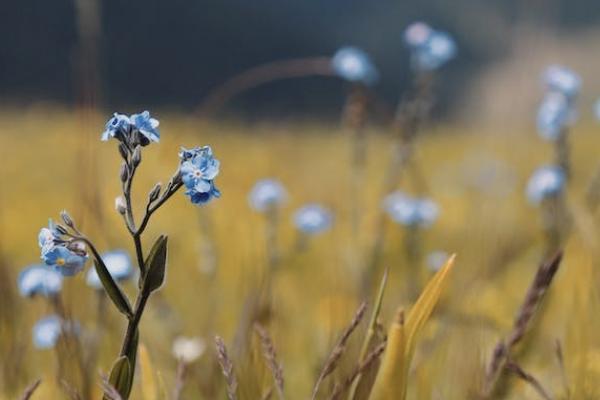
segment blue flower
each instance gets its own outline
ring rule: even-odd
[[[64,240],[52,221],[50,221],[48,228],[42,228],[38,236],[38,243],[41,249],[41,258],[45,264],[52,267],[64,276],[72,276],[82,270],[88,258],[84,245],[79,242],[72,242]]]
[[[251,207],[260,212],[264,212],[273,207],[276,207],[286,200],[287,196],[286,190],[280,182],[274,179],[264,179],[257,181],[249,194],[248,200]]]
[[[130,118],[124,114],[114,113],[113,117],[106,122],[105,130],[102,134],[101,139],[102,141],[106,141],[112,138],[123,139],[128,132],[130,128],[131,124]]]
[[[51,297],[61,292],[63,276],[58,272],[51,269],[44,265],[33,265],[22,270],[18,277],[17,283],[20,295],[24,297],[32,297],[39,295],[46,297]]]
[[[77,335],[79,332],[79,326],[76,322],[70,321],[66,321],[56,315],[51,315],[39,320],[33,327],[32,332],[34,346],[39,349],[49,349],[53,348],[60,337],[64,333]]]
[[[581,85],[581,79],[575,72],[568,68],[557,65],[551,65],[544,71],[542,79],[547,88],[551,92],[555,92],[560,93],[565,96],[569,101],[575,98],[579,92]]]
[[[111,276],[117,281],[123,281],[132,278],[134,270],[128,253],[123,250],[117,250],[105,253],[101,256]],[[86,283],[91,287],[95,289],[102,289],[103,286],[96,272],[95,268],[89,268],[86,278]]]
[[[332,226],[333,218],[329,210],[318,204],[309,204],[302,207],[295,212],[293,219],[295,226],[302,232],[308,234],[316,234],[326,230]]]
[[[540,136],[545,139],[553,141],[558,139],[562,135],[566,128],[574,122],[576,117],[575,112],[567,98],[562,93],[554,92],[549,92],[544,98],[538,110],[537,117],[537,129]]]
[[[351,82],[359,82],[368,85],[374,84],[378,79],[378,72],[367,54],[360,49],[348,46],[340,49],[334,54],[331,63],[334,72],[340,77]]]
[[[450,35],[444,32],[432,29],[427,25],[421,22],[418,22],[410,25],[405,31],[404,36],[405,42],[411,51],[411,61],[413,66],[416,70],[429,71],[438,69],[452,59],[455,55],[457,50],[455,42]]]
[[[414,198],[400,192],[394,192],[385,198],[383,204],[384,209],[393,220],[398,223],[406,226],[415,227],[430,227],[435,221],[439,214],[439,208],[436,203],[429,199],[425,198]]]
[[[144,111],[139,114],[132,114],[129,118],[132,124],[139,132],[142,136],[142,145],[146,145],[150,142],[159,142],[160,138],[160,134],[158,130],[159,122],[158,120],[151,117],[149,111]]]
[[[215,197],[219,198],[221,194],[214,184],[214,180],[219,173],[220,162],[213,157],[211,146],[205,146],[192,149],[183,149],[180,153],[181,162],[180,169],[180,175],[183,183],[187,189],[185,193],[194,204],[205,204]]]
[[[546,199],[556,197],[562,193],[564,189],[566,181],[566,177],[562,168],[554,165],[539,167],[533,174],[529,180],[526,191],[528,199],[532,204],[538,204]]]

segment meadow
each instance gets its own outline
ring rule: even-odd
[[[238,382],[237,397],[243,399],[277,398],[276,384],[256,331],[240,332],[253,299],[269,275],[271,311],[259,320],[272,339],[285,383],[281,398],[308,399],[321,369],[363,300],[367,302],[366,315],[353,333],[332,373],[324,379],[317,397],[327,399],[356,366],[385,266],[390,270],[377,326],[379,336],[386,332],[399,307],[410,310],[416,294],[434,274],[427,255],[437,250],[458,255],[435,311],[421,333],[408,373],[408,399],[456,399],[479,398],[495,344],[507,336],[545,252],[539,208],[528,203],[524,193],[531,171],[553,158],[553,146],[540,140],[531,126],[488,129],[428,124],[415,141],[415,154],[397,184],[403,191],[425,193],[439,205],[439,218],[415,239],[409,230],[387,219],[385,240],[372,285],[366,291],[362,281],[381,212],[383,171],[387,168],[395,139],[386,126],[367,127],[365,169],[358,193],[352,163],[352,133],[336,124],[306,122],[298,124],[212,122],[182,114],[152,110],[161,123],[161,143],[144,149],[142,166],[133,189],[134,204],[139,210],[155,181],[165,182],[177,167],[179,148],[210,144],[222,166],[217,181],[222,197],[196,208],[180,192],[156,215],[147,231],[144,245],[147,249],[160,233],[169,232],[169,248],[166,284],[151,300],[140,326],[143,349],[130,398],[143,400],[168,398],[197,399],[225,398],[227,384],[217,363],[214,335],[224,337]],[[44,297],[24,298],[17,293],[16,281],[21,268],[39,262],[38,230],[65,208],[102,252],[119,248],[135,254],[122,220],[113,205],[119,192],[119,156],[113,143],[99,142],[106,115],[100,113],[41,108],[0,114],[1,150],[0,242],[2,295],[0,299],[1,399],[21,398],[27,386],[42,378],[31,399],[76,398],[81,382],[81,365],[76,363],[76,351],[34,348],[30,330],[36,321],[53,310]],[[598,221],[584,204],[585,189],[597,166],[598,126],[580,122],[570,133],[572,168],[566,199],[574,224],[564,244],[564,258],[523,339],[510,354],[522,370],[503,372],[495,398],[544,398],[533,382],[537,382],[551,399],[591,399],[599,396],[600,359],[597,312]],[[84,353],[96,348],[97,360],[84,372],[92,378],[93,399],[102,397],[100,373],[109,373],[125,329],[123,319],[98,291],[86,286],[84,273],[65,279],[61,296],[68,315],[80,322],[79,343]],[[269,270],[268,218],[248,206],[248,194],[257,180],[267,177],[277,178],[287,190],[276,233],[280,254],[276,270]],[[292,223],[293,210],[310,201],[321,203],[333,212],[332,228],[299,244],[299,235]],[[200,356],[183,368],[171,351],[174,340],[181,335],[204,340]],[[351,209],[358,195],[360,215],[357,230]],[[135,283],[124,283],[124,292],[133,297]]]

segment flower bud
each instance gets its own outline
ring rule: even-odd
[[[125,144],[124,143],[120,143],[118,147],[119,151],[120,154],[123,159],[127,159],[128,154],[128,150]]]
[[[141,146],[136,146],[133,153],[131,161],[134,167],[137,167],[141,162]]]
[[[161,184],[159,183],[158,182],[150,192],[148,198],[149,196],[149,203],[151,203],[158,199],[161,189]]]
[[[126,211],[126,203],[124,198],[122,197],[124,196],[119,196],[115,198],[115,208],[121,215],[125,215]]]
[[[120,175],[120,179],[122,182],[126,182],[128,178],[129,173],[128,172],[128,168],[126,163],[123,163],[121,166]]]
[[[55,226],[54,227],[57,232],[63,235],[64,235],[68,234],[68,230],[63,226],[59,224],[55,224]]]
[[[66,210],[63,210],[60,215],[63,221],[67,226],[72,228],[74,227],[74,223],[72,219]]]

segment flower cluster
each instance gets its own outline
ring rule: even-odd
[[[316,234],[325,231],[332,225],[333,219],[331,212],[319,204],[309,204],[302,207],[296,211],[293,217],[294,224],[302,233],[309,234]]]
[[[248,196],[248,201],[250,206],[257,211],[264,212],[274,207],[281,205],[287,198],[287,193],[284,187],[278,180],[269,178],[258,180],[251,190]]]
[[[574,72],[567,68],[555,65],[547,68],[543,74],[542,79],[546,89],[546,93],[539,107],[537,115],[537,129],[540,136],[546,140],[555,141],[564,134],[566,129],[575,122],[576,118],[575,102],[581,86],[581,80]]]
[[[566,181],[566,177],[562,168],[552,165],[539,167],[533,174],[529,180],[526,191],[527,197],[532,204],[538,204],[546,199],[555,197],[561,194],[564,189]]]
[[[53,268],[65,276],[72,276],[82,270],[88,258],[85,247],[81,242],[64,239],[67,232],[65,228],[50,221],[48,228],[42,228],[38,236],[38,243],[41,249],[41,258],[45,264]]]
[[[151,117],[148,111],[143,112],[129,116],[123,114],[115,113],[113,117],[106,123],[105,130],[100,138],[104,141],[114,138],[128,145],[133,148],[137,145],[145,146],[152,142],[159,142],[160,138],[160,134],[158,130],[159,121]]]
[[[436,203],[429,199],[425,198],[414,198],[400,192],[394,192],[385,198],[383,204],[384,209],[393,220],[400,224],[411,227],[430,227],[435,221],[439,214],[439,209]]]
[[[52,269],[45,265],[33,265],[22,270],[18,277],[17,284],[20,294],[24,297],[32,297],[36,296],[51,297],[56,295],[61,292],[63,278],[62,274]]]
[[[124,281],[129,279],[133,276],[134,270],[128,253],[123,250],[116,250],[102,254],[101,256],[110,274],[115,281]],[[95,268],[90,268],[86,276],[86,281],[87,285],[100,291],[103,287],[102,283],[99,278]]]
[[[453,58],[457,52],[455,42],[451,36],[445,32],[435,30],[428,25],[422,22],[415,22],[408,26],[404,33],[404,40],[411,53],[411,61],[413,68],[419,71],[432,71],[441,67]]]
[[[379,74],[367,53],[360,49],[348,46],[340,49],[335,53],[332,59],[331,64],[334,72],[341,78],[351,82],[361,83],[369,86],[374,84],[378,81]]]
[[[219,173],[220,162],[213,157],[211,146],[205,146],[192,149],[182,149],[179,155],[181,160],[180,171],[180,175],[184,185],[187,189],[185,193],[194,204],[205,204],[215,197],[219,198],[221,194],[214,184],[214,180]]]

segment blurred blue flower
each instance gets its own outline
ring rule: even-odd
[[[187,190],[185,194],[189,196],[193,204],[205,204],[214,197],[220,197],[220,191],[214,186],[214,180],[219,173],[220,162],[213,157],[211,146],[198,147],[200,148],[188,149],[181,148],[180,156],[181,160],[180,171],[181,178]]]
[[[51,315],[40,320],[33,326],[33,342],[36,348],[41,349],[49,349],[54,347],[62,331],[62,319],[55,315]]]
[[[300,208],[294,213],[293,220],[296,227],[302,232],[308,234],[316,234],[326,230],[332,225],[333,218],[329,210],[318,204],[309,204]]]
[[[120,139],[123,138],[130,128],[131,122],[128,116],[118,113],[114,113],[113,117],[106,122],[105,130],[102,134],[101,139],[102,141],[106,141],[112,138],[116,138]]]
[[[401,192],[394,192],[385,198],[383,204],[384,209],[393,220],[398,223],[406,226],[417,227],[430,227],[435,221],[439,214],[439,209],[436,203],[429,199],[423,198],[413,198]]]
[[[123,250],[116,250],[105,253],[101,256],[111,276],[117,281],[123,281],[133,277],[134,270],[128,253]],[[87,285],[95,289],[102,289],[103,286],[98,276],[95,268],[90,268],[87,273],[86,280]]]
[[[24,297],[33,297],[37,295],[48,297],[58,294],[61,290],[63,277],[60,273],[44,265],[34,265],[26,268],[21,271],[18,277],[17,283],[20,295]]]
[[[566,128],[572,124],[576,118],[575,112],[567,98],[563,94],[556,92],[549,92],[544,98],[538,110],[537,117],[537,129],[540,136],[545,139],[553,141],[558,139],[562,135]]]
[[[340,77],[351,82],[359,82],[368,85],[374,84],[378,79],[378,71],[367,54],[363,50],[353,47],[348,46],[340,49],[335,53],[332,59],[332,67],[335,73]]]
[[[545,199],[558,196],[563,192],[566,181],[566,177],[563,169],[557,166],[550,165],[538,168],[533,174],[529,180],[526,191],[528,199],[532,204],[539,204]]]
[[[450,35],[445,32],[434,30],[424,23],[418,22],[410,25],[404,32],[404,38],[405,42],[411,51],[411,61],[414,69],[424,71],[430,71],[438,69],[449,61],[455,56],[457,51],[455,41]]]
[[[248,200],[251,207],[260,212],[264,212],[273,207],[276,207],[285,201],[287,197],[286,191],[282,184],[278,180],[272,179],[263,179],[256,182],[249,194]]]
[[[139,114],[132,114],[129,118],[133,126],[139,131],[142,136],[142,145],[146,145],[150,142],[159,142],[160,138],[160,134],[158,130],[159,122],[158,120],[151,117],[149,111],[144,111]]]
[[[429,270],[436,272],[444,266],[449,257],[448,253],[444,251],[439,250],[435,251],[429,253],[426,257],[426,264]]]
[[[547,67],[542,76],[543,81],[549,91],[563,94],[568,100],[572,100],[579,92],[581,85],[581,79],[575,72],[568,68],[558,65],[552,65]]]

